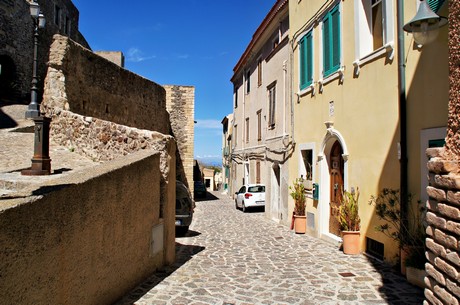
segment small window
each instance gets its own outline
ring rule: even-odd
[[[375,50],[383,46],[383,7],[382,0],[372,0],[371,8],[372,10],[372,26],[373,46],[374,50]]]
[[[245,125],[246,129],[246,143],[250,142],[249,141],[249,118],[246,118],[246,127]]]
[[[237,127],[239,126],[235,125],[234,126],[234,130],[232,136],[232,138],[234,146],[235,148],[237,145],[237,141],[238,129]]]
[[[246,80],[245,78],[246,84],[246,94],[250,93],[250,88],[251,90],[250,83],[250,71],[248,70],[245,75],[246,75]]]
[[[258,68],[258,86],[260,87],[262,84],[262,60],[260,57],[258,60],[257,70]]]
[[[275,121],[276,101],[276,83],[268,87],[269,110],[269,120],[268,124],[270,128],[274,128],[275,126]]]
[[[257,137],[258,141],[261,141],[262,135],[261,116],[261,110],[257,111],[257,122],[258,128]]]
[[[238,87],[234,86],[234,107],[237,108],[238,106]]]
[[[57,25],[60,29],[61,25],[61,10],[59,6],[55,5],[55,10],[54,21],[55,25]]]
[[[70,31],[71,25],[70,18],[67,16],[66,15],[65,22],[64,31],[66,35],[70,35]]]
[[[303,164],[305,175],[303,178],[307,180],[312,180],[313,178],[313,151],[310,149],[304,149],[306,150],[301,150],[301,152]]]
[[[260,165],[260,161],[256,161],[256,183],[260,183],[260,179],[261,181],[260,176],[261,176],[260,173],[261,168]]]

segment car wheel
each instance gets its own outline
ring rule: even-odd
[[[245,212],[247,211],[247,209],[244,202],[242,202],[242,211]]]

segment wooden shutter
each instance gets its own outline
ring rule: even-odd
[[[436,13],[440,8],[444,2],[444,0],[427,0],[428,4],[433,11],[434,12]]]
[[[340,15],[339,6],[337,5],[327,14],[323,21],[323,71],[323,76],[327,76],[339,69],[340,65],[340,56],[341,58],[340,49]]]
[[[312,36],[312,32],[310,32],[304,36],[300,42],[300,89],[304,89],[312,83],[313,69],[313,51],[312,49],[313,45]]]

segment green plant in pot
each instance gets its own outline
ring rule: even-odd
[[[360,254],[360,226],[361,220],[359,214],[359,188],[354,192],[343,191],[342,202],[339,208],[338,214],[337,218],[341,227],[343,243],[343,250],[345,254]]]
[[[376,196],[372,196],[368,204],[375,205],[375,212],[379,219],[385,221],[384,224],[376,226],[375,230],[380,232],[394,240],[398,244],[400,251],[401,274],[406,274],[406,265],[412,267],[423,269],[426,261],[424,248],[426,235],[421,215],[426,211],[419,200],[416,205],[412,205],[412,194],[408,196],[408,219],[407,223],[401,222],[400,201],[400,193],[398,189],[385,188]]]
[[[302,234],[306,232],[306,218],[305,214],[306,204],[305,188],[302,178],[297,178],[294,182],[292,186],[289,185],[290,195],[294,200],[295,205],[294,206],[293,217],[294,227],[296,233],[300,233]]]

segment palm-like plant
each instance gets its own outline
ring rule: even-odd
[[[294,181],[293,186],[289,186],[290,193],[291,197],[295,200],[294,212],[296,216],[305,216],[306,199],[305,192],[305,188],[303,183],[303,179],[299,178],[298,178]]]
[[[360,221],[358,200],[359,198],[359,188],[357,188],[355,192],[351,193],[347,191],[343,191],[342,202],[339,208],[338,220],[340,224],[342,231],[360,231]]]

